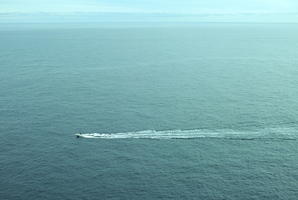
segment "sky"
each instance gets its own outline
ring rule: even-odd
[[[223,22],[273,22],[298,23],[298,0],[247,0],[243,1],[237,0],[0,0],[0,23],[21,22],[73,22],[130,21],[174,21]]]

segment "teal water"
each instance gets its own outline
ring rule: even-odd
[[[298,39],[298,24],[207,24],[194,26],[140,27],[90,27],[14,28],[0,27],[0,199],[56,199],[210,199],[214,200],[229,199],[297,199],[298,195]],[[83,138],[76,139],[74,133],[82,132]]]

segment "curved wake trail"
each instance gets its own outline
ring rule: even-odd
[[[224,129],[220,130],[212,130],[214,131],[208,130],[199,129],[189,130],[167,130],[163,131],[149,130],[130,132],[116,133],[91,133],[75,134],[76,136],[84,138],[95,139],[185,139],[208,138],[217,138],[230,139],[247,140],[262,139],[275,140],[273,139],[280,140],[296,140],[298,137],[298,129],[294,128],[266,128],[268,129],[263,129],[252,131],[244,131],[228,130]]]

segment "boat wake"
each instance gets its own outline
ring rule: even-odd
[[[216,138],[242,140],[253,140],[260,139],[267,140],[265,139],[272,140],[294,140],[298,139],[298,128],[267,128],[263,129],[251,131],[238,131],[226,129],[216,130],[206,130],[202,129],[186,130],[163,130],[165,131],[149,130],[140,131],[117,133],[83,133],[75,134],[78,138],[101,139],[186,139],[209,138]]]

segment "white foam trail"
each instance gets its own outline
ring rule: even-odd
[[[298,129],[294,128],[268,128],[266,129],[262,129],[254,131],[240,131],[230,130],[224,129],[211,131],[211,130],[196,129],[192,130],[167,130],[163,131],[149,130],[130,132],[116,133],[93,133],[75,134],[79,137],[93,139],[184,139],[207,138],[213,138],[236,139],[250,140],[257,139],[275,139],[292,140],[297,139],[298,133]]]

